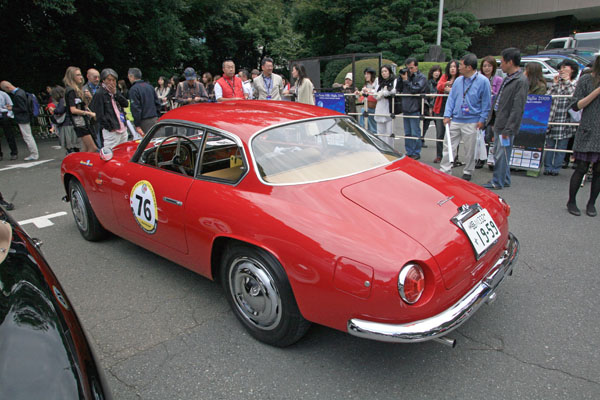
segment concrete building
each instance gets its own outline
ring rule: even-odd
[[[466,11],[474,14],[481,24],[494,28],[494,34],[490,37],[474,37],[471,49],[476,55],[483,55],[487,54],[498,55],[503,48],[510,47],[518,47],[525,53],[536,53],[538,49],[542,50],[551,38],[567,36],[575,32],[600,31],[600,0],[594,0],[486,0],[446,0],[445,9],[455,11]]]

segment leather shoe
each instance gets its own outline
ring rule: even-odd
[[[2,205],[6,210],[10,211],[14,209],[14,205],[11,203],[5,202],[7,201],[2,200],[1,202],[0,200],[0,205]]]
[[[483,168],[483,167],[485,164],[485,160],[477,160],[476,162],[475,169],[479,169]]]
[[[467,181],[471,181],[472,176],[469,174],[463,174],[462,179]]]
[[[572,214],[572,215],[579,216],[581,215],[581,211],[580,210],[575,203],[567,203],[567,206],[568,212]]]
[[[593,217],[597,216],[597,211],[595,207],[596,206],[592,204],[588,204],[586,208],[586,214],[591,217]]]
[[[489,182],[482,185],[483,187],[492,190],[500,190],[503,188],[491,182]]]
[[[11,155],[10,158],[10,160],[17,160],[17,155]]]

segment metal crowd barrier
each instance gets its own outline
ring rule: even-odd
[[[395,97],[421,97],[421,110],[420,115],[414,115],[394,114],[395,102],[392,102],[392,113],[385,114],[371,113],[367,112],[367,100],[366,96],[362,104],[363,112],[351,113],[347,115],[364,116],[364,128],[368,130],[368,116],[380,116],[391,117],[393,121],[397,117],[419,119],[421,122],[421,137],[397,135],[392,131],[392,134],[381,134],[375,133],[376,136],[383,137],[390,137],[396,140],[404,139],[417,140],[422,140],[434,142],[443,142],[443,139],[437,139],[427,138],[423,136],[424,121],[427,119],[432,120],[442,120],[445,118],[441,116],[433,116],[423,115],[425,111],[425,101],[427,97],[448,97],[447,94],[403,94],[395,94]],[[579,123],[559,122],[549,122],[548,125],[579,126]],[[553,148],[548,148],[544,147],[542,151],[562,152],[572,154],[573,150],[565,150]],[[553,98],[571,98],[571,95],[547,95]],[[353,93],[346,93],[345,96],[357,96]],[[356,103],[356,107],[360,107],[360,103]],[[392,124],[392,130],[394,129]]]

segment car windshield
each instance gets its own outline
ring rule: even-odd
[[[563,60],[564,62],[564,58],[558,57],[551,57],[547,59],[545,59],[545,61],[546,63],[556,70],[560,70],[559,65]]]
[[[546,49],[553,49],[560,48],[564,48],[565,42],[564,40],[559,40],[561,41],[551,41],[546,47]]]
[[[252,151],[258,172],[263,181],[273,184],[289,184],[306,183],[343,177],[388,164],[400,158],[401,155],[378,138],[362,129],[348,118],[328,118],[295,123],[274,128],[263,132],[254,137],[251,143]]]

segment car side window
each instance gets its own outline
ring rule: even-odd
[[[179,125],[161,125],[155,129],[150,133],[151,137],[147,143],[139,159],[138,163],[184,175],[193,176],[199,154],[199,150],[205,130],[192,127]]]
[[[207,135],[200,161],[199,177],[206,178],[233,183],[238,181],[243,175],[247,169],[242,150],[234,140],[219,134],[207,131]]]

